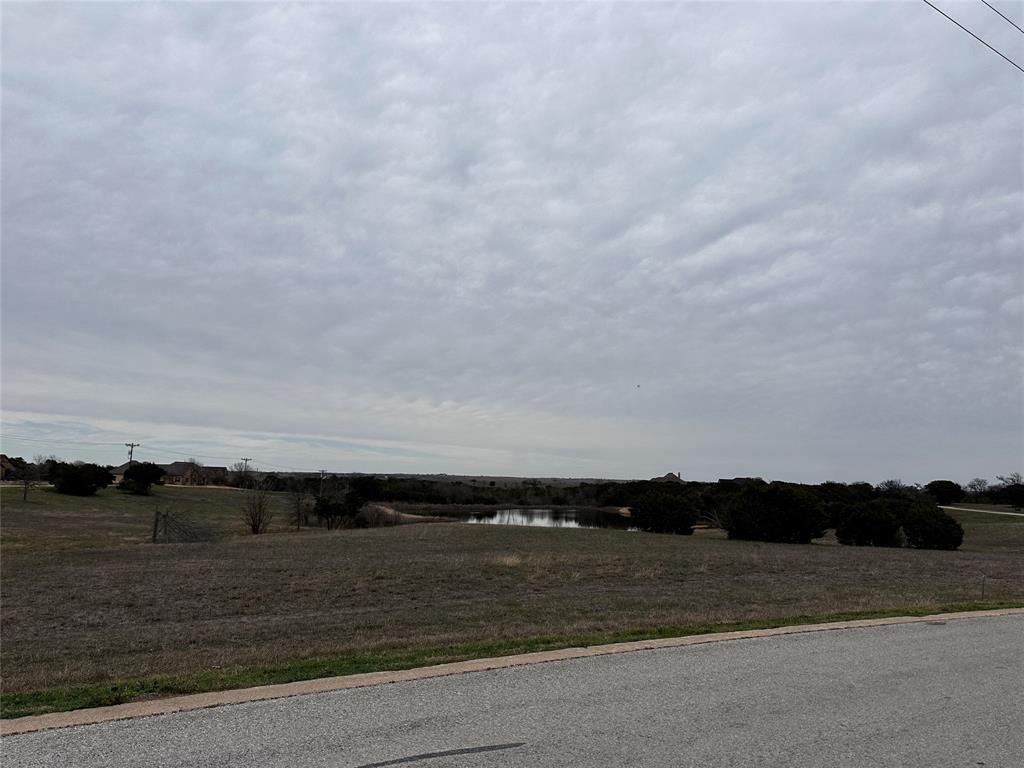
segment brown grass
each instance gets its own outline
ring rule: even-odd
[[[311,658],[355,651],[411,648],[498,639],[577,634],[798,615],[914,607],[979,600],[983,574],[987,599],[1024,599],[1024,519],[959,512],[968,534],[962,552],[943,552],[728,542],[715,530],[688,537],[605,530],[519,528],[446,524],[335,531],[288,531],[283,510],[268,536],[241,536],[240,498],[233,491],[160,488],[162,502],[172,501],[215,528],[223,538],[203,544],[147,544],[152,501],[113,494],[83,501],[39,491],[35,500],[23,505],[15,489],[2,489],[2,603],[4,688],[12,691]]]

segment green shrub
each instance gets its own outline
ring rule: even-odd
[[[836,534],[840,543],[846,545],[865,546],[898,547],[902,545],[900,533],[902,514],[902,505],[886,499],[882,499],[851,506],[845,509],[836,522]]]
[[[1009,483],[993,490],[990,494],[994,503],[1009,505],[1017,509],[1024,507],[1024,485],[1017,483]]]
[[[125,471],[122,482],[117,487],[138,495],[149,495],[152,484],[160,483],[165,472],[159,465],[148,462],[138,462],[133,464]]]
[[[952,481],[946,480],[936,480],[924,485],[925,492],[940,505],[947,505],[962,501],[965,496],[965,491],[960,485]]]
[[[698,511],[695,499],[679,494],[655,491],[649,491],[639,497],[631,506],[631,520],[636,527],[643,531],[689,535],[693,533],[693,526],[697,523]]]
[[[906,512],[903,521],[903,529],[908,546],[924,549],[955,550],[962,544],[964,532],[960,524],[948,514],[934,505],[926,504],[916,504]]]
[[[322,496],[318,496],[315,503],[314,510],[321,524],[326,523],[328,529],[336,528],[367,527],[367,520],[365,516],[360,518],[359,514],[366,501],[356,490],[349,490],[341,499]]]
[[[54,485],[57,492],[63,494],[81,496],[93,496],[99,488],[106,488],[113,481],[113,477],[108,470],[95,464],[87,463],[73,463],[55,462],[50,469],[50,478]]]
[[[752,482],[747,484],[728,503],[722,516],[722,523],[730,539],[740,539],[775,542],[808,543],[813,539],[823,536],[825,521],[820,501],[808,491],[783,483]]]

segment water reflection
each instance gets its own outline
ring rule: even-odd
[[[607,528],[630,529],[630,519],[615,512],[590,509],[556,508],[552,509],[538,508],[506,508],[487,512],[470,514],[462,520],[467,523],[543,527],[578,528]]]

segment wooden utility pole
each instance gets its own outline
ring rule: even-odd
[[[133,461],[133,453],[134,447],[139,447],[140,444],[132,442],[123,444],[129,448],[129,461],[128,463],[130,469]]]
[[[326,470],[322,469],[320,471],[319,469],[320,477],[319,495],[322,499],[323,495],[324,477],[325,479]]]

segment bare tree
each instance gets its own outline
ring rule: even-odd
[[[35,487],[36,481],[32,476],[32,470],[27,468],[22,475],[22,487],[23,493],[22,500],[26,501],[28,496],[29,490]]]
[[[261,482],[253,482],[245,493],[243,512],[243,519],[247,529],[253,534],[261,534],[266,532],[273,517],[273,511],[271,503],[271,495]]]
[[[23,497],[23,501],[27,499],[29,491],[34,488],[41,480],[44,466],[47,461],[54,460],[54,456],[45,456],[41,454],[33,455],[32,464],[26,464],[23,470],[22,483]]]
[[[39,466],[39,462],[40,456],[34,456],[32,464],[27,464],[23,467],[21,480],[23,493],[22,498],[23,501],[27,500],[29,491],[34,488],[38,480],[40,471]]]
[[[240,488],[247,488],[252,484],[253,476],[247,462],[242,461],[238,461],[228,467],[228,475],[230,479],[230,484]]]
[[[890,496],[912,496],[914,491],[914,487],[903,482],[902,479],[894,478],[885,480],[876,486],[876,491]]]
[[[973,495],[980,495],[985,493],[989,484],[987,480],[982,478],[975,478],[966,484],[967,490]]]
[[[190,457],[186,461],[187,468],[185,474],[185,483],[191,485],[206,485],[206,480],[203,465],[194,458]]]
[[[1003,487],[1008,487],[1014,485],[1019,485],[1024,484],[1024,476],[1019,472],[1013,472],[1005,476],[998,476],[996,478]]]
[[[289,492],[289,522],[295,525],[297,531],[301,529],[302,525],[306,524],[308,512],[308,495],[301,477],[297,477],[292,479]]]

